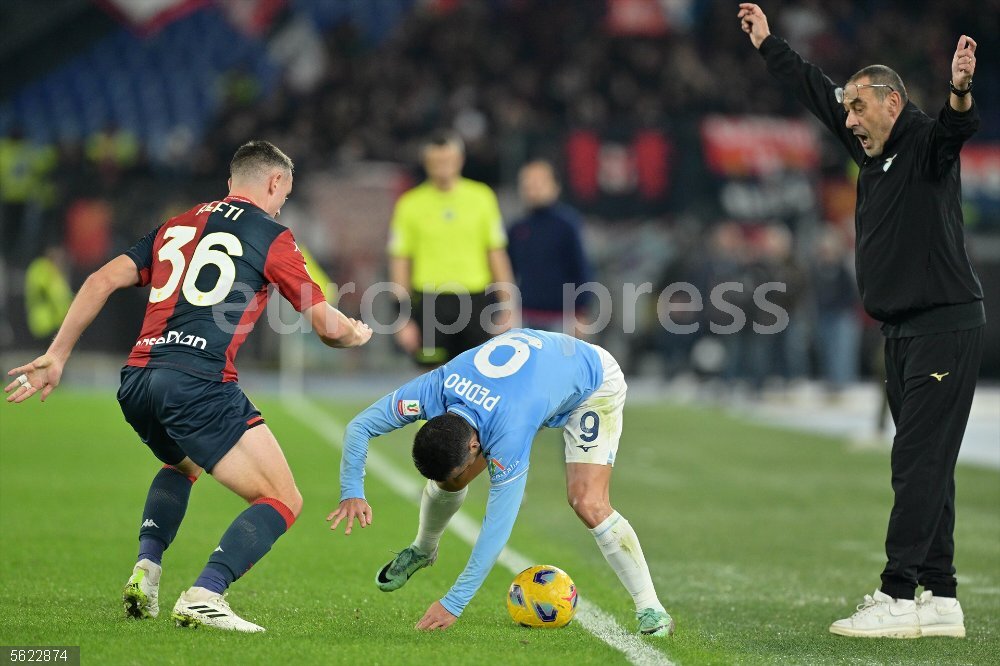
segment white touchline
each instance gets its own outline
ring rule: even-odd
[[[622,627],[614,617],[594,604],[581,597],[578,606],[576,621],[579,625],[614,649],[623,653],[630,663],[640,666],[676,666],[665,655]],[[299,419],[301,423],[321,436],[330,446],[338,451],[342,449],[344,426],[305,396],[287,396],[283,403],[286,409]],[[424,484],[401,472],[382,454],[369,448],[366,467],[389,487],[403,497],[418,505]],[[448,527],[470,546],[474,545],[480,531],[477,523],[460,511],[451,520]],[[508,546],[502,552],[497,562],[514,574],[532,565],[534,561]]]

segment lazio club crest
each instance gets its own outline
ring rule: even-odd
[[[497,458],[490,458],[487,463],[489,474],[491,477],[495,477],[504,473],[506,469]]]

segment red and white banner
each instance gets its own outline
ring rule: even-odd
[[[707,116],[701,123],[701,135],[706,166],[717,175],[730,177],[765,176],[786,170],[809,171],[818,168],[820,156],[820,144],[815,127],[806,121],[793,119],[757,116],[716,116]]]
[[[568,135],[565,145],[566,167],[565,185],[574,202],[586,209],[617,217],[662,210],[667,204],[671,183],[671,170],[674,151],[671,141],[663,131],[655,129],[642,129],[623,136],[607,136],[592,130],[575,130]]]
[[[688,30],[694,21],[696,0],[607,0],[605,22],[607,31],[614,36],[637,36],[658,37],[668,33]]]
[[[666,34],[669,29],[668,19],[663,7],[658,0],[608,0],[607,6],[606,23],[608,31],[613,35],[634,36],[660,36]]]
[[[257,36],[266,33],[287,4],[287,0],[217,0],[217,3],[226,15],[231,24],[246,35]]]
[[[245,34],[253,36],[265,33],[287,4],[288,0],[93,0],[101,7],[143,35],[153,34],[167,25],[207,6],[217,6],[224,13],[231,24]]]
[[[97,4],[120,20],[128,24],[140,33],[149,34],[154,33],[170,23],[179,19],[205,6],[212,4],[212,0],[94,0]]]

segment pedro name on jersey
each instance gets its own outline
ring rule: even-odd
[[[527,329],[514,329],[460,355],[445,365],[406,384],[393,394],[390,403],[398,420],[407,422],[431,418],[450,412],[467,420],[477,431],[493,485],[518,477],[527,468],[531,445],[536,432],[543,427],[563,427],[573,410],[598,388],[603,380],[603,370],[600,358],[591,345],[566,335]]]

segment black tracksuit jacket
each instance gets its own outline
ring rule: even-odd
[[[881,323],[886,337],[905,337],[973,328],[985,324],[982,287],[966,252],[963,229],[959,157],[961,146],[980,127],[976,105],[964,113],[953,110],[947,102],[936,120],[908,102],[897,119],[880,157],[866,157],[857,138],[846,126],[847,110],[835,99],[835,84],[817,67],[804,60],[781,39],[769,35],[759,49],[771,74],[795,95],[841,141],[860,168],[857,186],[855,255],[857,282],[865,310]]]

